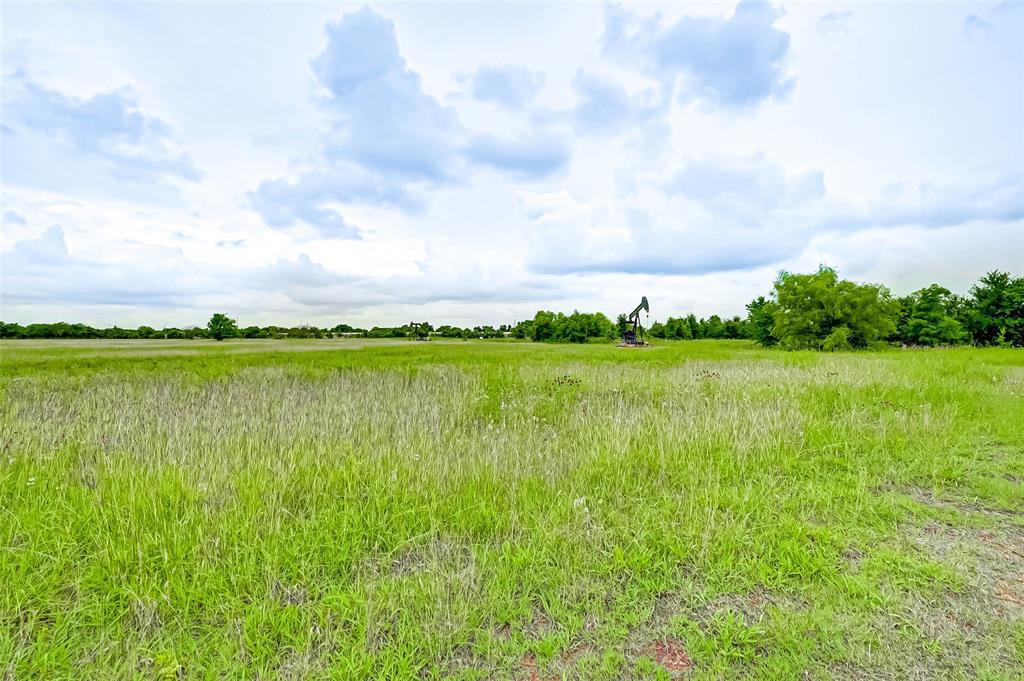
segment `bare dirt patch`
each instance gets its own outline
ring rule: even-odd
[[[559,681],[560,676],[548,676],[542,674],[535,656],[531,653],[527,653],[521,658],[520,663],[521,670],[525,673],[525,677],[531,681]]]
[[[691,670],[694,664],[687,652],[683,641],[675,638],[668,638],[664,640],[655,642],[648,650],[648,654],[671,674],[677,674]]]

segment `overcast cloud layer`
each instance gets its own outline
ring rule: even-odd
[[[0,154],[2,189],[2,320],[159,326],[201,324],[215,311],[227,312],[244,323],[387,324],[423,318],[460,324],[511,322],[545,309],[625,312],[646,294],[654,317],[741,313],[746,302],[769,289],[778,269],[807,270],[825,262],[853,279],[884,282],[899,294],[936,281],[961,292],[989,268],[1024,271],[1024,3],[772,4],[746,0],[736,5],[578,5],[112,4],[104,6],[6,3],[0,8],[3,58]]]

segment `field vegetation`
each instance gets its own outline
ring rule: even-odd
[[[6,341],[0,347],[0,679],[161,679],[280,678],[643,679],[1020,679],[1024,667],[1024,351],[1007,348],[959,348],[852,353],[779,352],[744,341],[662,341],[641,350],[599,345],[326,340],[301,341]]]

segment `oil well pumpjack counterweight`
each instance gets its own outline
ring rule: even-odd
[[[643,296],[641,302],[628,316],[628,323],[632,326],[623,333],[622,341],[624,346],[640,346],[645,344],[642,335],[642,326],[640,325],[639,314],[641,310],[645,311],[649,318],[649,307],[647,297]]]

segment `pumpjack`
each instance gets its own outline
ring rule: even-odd
[[[420,323],[414,322],[410,322],[409,326],[413,334],[414,340],[421,341],[429,341],[430,339],[428,329],[427,331],[428,323],[426,322]]]
[[[641,303],[628,315],[628,323],[632,326],[623,333],[622,342],[623,346],[630,347],[635,347],[644,345],[645,343],[642,336],[643,328],[640,324],[639,315],[641,310],[645,311],[649,318],[649,306],[646,296],[642,296]]]

